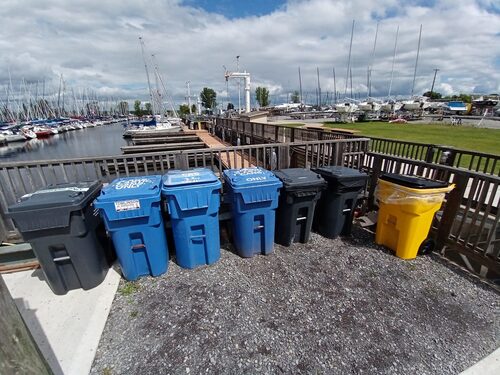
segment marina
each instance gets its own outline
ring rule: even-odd
[[[32,3],[7,2],[4,7],[0,80],[0,374],[55,375],[178,374],[391,374],[496,375],[500,373],[498,312],[500,308],[500,109],[498,45],[498,9],[482,1],[449,4],[442,0],[412,3],[336,2],[321,0],[284,0],[214,3],[198,0],[137,4],[126,0],[116,4]]]

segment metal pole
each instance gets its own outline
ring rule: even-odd
[[[238,82],[238,113],[241,114],[241,80],[239,77]],[[240,55],[236,56],[237,62],[237,72],[239,72],[239,61]]]
[[[379,26],[379,22],[377,22],[376,31],[375,35],[373,48],[371,57],[371,61],[368,70],[368,97],[371,97],[371,76],[373,65],[377,39]]]
[[[420,26],[420,28],[419,37],[417,51],[416,59],[415,64],[413,80],[411,92],[411,96],[413,96],[417,70],[419,55],[420,46],[421,42],[422,27],[422,23]]]
[[[353,20],[352,25],[351,35],[349,51],[348,60],[347,72],[346,77],[346,83],[345,87],[344,96],[346,96],[347,92],[348,85],[349,79],[351,58],[352,45],[355,20]]]
[[[153,96],[150,79],[148,68],[145,56],[144,47],[144,42],[142,38],[143,37],[139,37],[141,47],[141,51],[145,67],[149,92],[149,94],[151,102],[151,106],[153,114],[155,114],[155,107],[154,103]]]
[[[335,69],[333,66],[333,72],[334,88],[334,103],[337,104],[337,98],[336,81]]]
[[[319,74],[319,67],[317,67],[317,74],[318,92],[318,105],[320,108],[322,104],[321,91],[320,81]]]
[[[191,106],[191,102],[190,85],[190,81],[188,81],[186,82],[187,86],[188,103],[189,109],[189,113],[192,114]]]
[[[298,68],[299,80],[300,99],[300,102],[302,106],[303,104],[302,87],[302,83],[301,76],[300,65]]]
[[[396,33],[394,48],[394,50],[392,62],[391,76],[388,94],[389,99],[391,95],[391,93],[393,80],[394,70],[395,61],[397,48],[397,44],[399,31],[399,25],[398,25]]]
[[[434,76],[430,92],[430,97],[432,100],[432,96],[435,83],[437,73],[439,70],[440,69],[436,68],[434,70]]]

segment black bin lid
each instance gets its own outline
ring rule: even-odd
[[[384,173],[379,178],[382,180],[397,184],[403,186],[416,189],[427,189],[444,188],[449,186],[449,184],[445,182],[436,181],[427,179],[420,177],[404,175],[388,173]]]
[[[69,183],[50,185],[33,193],[23,196],[19,203],[9,207],[9,212],[15,212],[35,210],[45,209],[49,210],[55,207],[71,207],[76,210],[82,208],[99,193],[102,185],[99,181],[87,181],[89,182]]]
[[[325,180],[318,174],[313,172],[309,169],[301,168],[287,168],[289,169],[284,169],[273,171],[276,177],[282,181],[284,186],[286,190],[308,190],[322,188],[326,186]]]
[[[84,208],[98,195],[102,185],[99,181],[89,181],[91,182],[71,183],[67,183],[48,186],[31,194],[27,194],[21,198],[20,202],[8,208],[10,217],[15,221],[16,225],[21,233],[57,228],[65,227],[69,226],[70,213]]]
[[[359,181],[363,186],[369,175],[356,169],[346,167],[338,166],[324,166],[326,167],[313,168],[312,170],[317,173],[321,174],[327,181],[333,181],[341,183],[345,181]]]

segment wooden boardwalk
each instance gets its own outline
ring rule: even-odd
[[[219,159],[222,165],[225,169],[230,168],[236,169],[246,167],[252,167],[256,165],[252,164],[253,160],[248,160],[248,157],[244,156],[239,152],[230,151],[232,152],[221,152]],[[229,143],[223,142],[218,138],[211,135],[208,131],[204,130],[195,130],[196,135],[198,136],[201,141],[205,143],[208,148],[223,148],[232,146]]]

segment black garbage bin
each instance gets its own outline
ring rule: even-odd
[[[9,208],[9,215],[14,221],[25,241],[30,243],[45,275],[46,280],[55,294],[61,295],[66,294],[69,290],[81,288],[87,290],[99,285],[105,278],[109,265],[109,250],[107,244],[104,227],[98,212],[94,207],[92,203],[101,190],[102,185],[99,181],[52,185],[36,192],[22,197],[20,202]]]
[[[358,196],[366,183],[368,175],[355,169],[345,167],[331,166],[326,167],[312,168],[314,172],[318,173],[328,182],[328,186],[318,203],[313,226],[314,230],[325,237],[330,238],[334,238],[340,235],[351,235],[353,216],[353,212],[356,206]]]
[[[289,246],[294,242],[299,242],[304,243],[308,242],[312,225],[316,203],[321,195],[321,191],[326,188],[326,182],[319,174],[315,173],[308,169],[300,168],[291,168],[274,171],[274,174],[282,181],[283,185],[282,191],[280,195],[278,207],[276,215],[275,242],[284,246]]]

